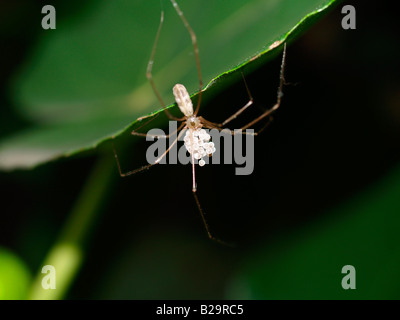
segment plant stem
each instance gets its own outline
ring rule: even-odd
[[[39,272],[33,282],[28,298],[34,300],[47,300],[62,299],[65,295],[72,283],[82,263],[83,257],[83,245],[86,237],[97,216],[100,204],[106,193],[113,174],[113,158],[105,156],[98,160],[98,162],[89,177],[67,220],[59,238],[49,252],[43,263],[42,267],[46,265],[54,266],[55,269],[56,289],[43,289],[42,282],[48,273]]]

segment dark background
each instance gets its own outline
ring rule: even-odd
[[[400,163],[400,103],[398,17],[387,1],[372,2],[346,1],[327,15],[287,49],[286,78],[292,85],[285,86],[282,106],[274,115],[274,121],[262,135],[256,138],[255,172],[249,176],[236,176],[231,165],[210,165],[197,169],[198,194],[213,234],[222,239],[236,244],[236,248],[227,248],[208,239],[191,193],[191,166],[161,165],[131,178],[120,179],[116,170],[107,198],[103,200],[101,216],[87,238],[84,264],[67,297],[81,299],[96,298],[230,298],[226,288],[230,278],[249,256],[261,246],[273,249],[275,243],[295,232],[341,211],[333,209],[376,184]],[[34,274],[41,265],[42,260],[57,236],[98,157],[97,152],[54,162],[31,170],[0,174],[0,185],[2,198],[0,243],[22,257]],[[6,135],[30,124],[15,112],[7,92],[8,80],[21,64],[40,33],[34,15],[47,1],[1,1],[1,6],[14,13],[7,16],[0,15],[1,26],[0,77],[0,135]],[[248,122],[265,109],[274,104],[279,77],[280,58],[245,76],[256,105],[232,126]],[[200,113],[209,120],[221,121],[247,102],[243,82],[238,82],[217,96]],[[341,29],[341,9],[344,4],[353,4],[357,11],[357,30]],[[131,170],[136,166],[127,153],[122,165]],[[68,16],[86,8],[82,5],[63,12]],[[144,142],[135,145],[136,151],[144,154],[147,146]],[[106,151],[112,156],[111,147],[103,146]],[[399,291],[388,296],[399,298]],[[223,109],[211,105],[225,105]],[[60,0],[54,5],[63,6]]]

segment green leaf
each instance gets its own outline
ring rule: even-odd
[[[0,169],[30,168],[62,156],[67,156],[96,146],[113,135],[117,135],[133,125],[136,119],[161,108],[145,76],[147,64],[159,24],[161,8],[160,2],[117,0],[94,2],[88,11],[82,12],[73,19],[65,19],[57,22],[57,29],[44,31],[36,49],[12,84],[12,94],[21,114],[33,121],[34,127],[0,142]],[[221,88],[229,83],[239,67],[247,65],[249,70],[272,59],[281,51],[281,46],[275,47],[285,41],[290,41],[302,33],[338,1],[334,0],[314,0],[296,1],[292,0],[206,1],[179,1],[181,8],[197,35],[204,83]],[[169,1],[162,1],[165,19],[154,63],[154,79],[167,106],[173,102],[171,89],[175,83],[183,83],[192,94],[198,91],[198,79],[194,56],[189,35]],[[79,128],[75,133],[73,127]]]
[[[325,219],[294,233],[274,244],[262,247],[248,258],[245,264],[232,280],[230,289],[229,298],[238,299],[400,299],[400,252],[398,245],[400,238],[398,229],[400,224],[400,166],[389,175],[373,187],[363,192],[350,202],[334,209]],[[356,271],[355,276],[356,289],[343,289],[341,283],[347,273],[341,274],[344,265],[353,265]]]
[[[24,263],[16,256],[3,248],[0,248],[0,300],[18,300],[27,298],[28,287],[30,282],[30,275],[28,270]]]

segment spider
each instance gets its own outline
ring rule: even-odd
[[[176,131],[167,135],[152,135],[136,131],[154,119],[154,118],[147,122],[139,128],[131,132],[132,135],[148,137],[167,138],[173,134],[179,133],[175,140],[170,144],[168,149],[160,156],[154,162],[134,170],[123,173],[121,167],[118,156],[113,143],[113,149],[120,176],[123,177],[129,176],[149,168],[161,161],[182,136],[186,131],[185,142],[185,147],[191,156],[192,174],[192,193],[199,211],[207,233],[209,238],[220,243],[225,244],[225,242],[213,236],[206,219],[197,194],[197,188],[195,172],[195,159],[199,159],[199,166],[206,164],[202,158],[207,155],[210,156],[215,152],[215,148],[212,142],[208,142],[210,138],[203,128],[222,130],[226,131],[225,126],[237,117],[249,107],[253,104],[253,99],[243,76],[244,83],[249,97],[249,101],[245,105],[224,121],[221,123],[210,122],[198,114],[201,103],[203,84],[200,65],[199,52],[196,35],[184,15],[182,11],[175,0],[171,0],[171,2],[184,25],[190,35],[195,57],[199,83],[198,101],[195,110],[188,91],[183,84],[175,84],[173,91],[176,103],[184,116],[179,118],[172,115],[168,110],[153,80],[152,71],[157,46],[164,19],[164,12],[162,9],[160,22],[147,67],[146,76],[165,113],[170,120],[182,122]],[[228,130],[232,135],[239,134],[246,134],[257,135],[263,131],[269,122],[257,132],[251,133],[244,131],[270,115],[280,107],[284,82],[284,72],[286,52],[286,42],[283,49],[279,86],[278,89],[277,100],[274,106],[238,130]],[[140,121],[147,117],[143,117],[138,119]],[[112,137],[112,143],[115,137]]]

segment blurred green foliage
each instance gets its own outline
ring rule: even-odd
[[[245,264],[232,280],[229,298],[236,299],[391,299],[400,297],[400,251],[398,245],[400,241],[399,227],[400,223],[400,167],[397,167],[393,172],[378,184],[362,192],[347,203],[337,206],[330,214],[330,219],[317,220],[301,230],[297,231],[283,239],[277,239],[274,244],[266,246],[249,255]],[[341,274],[342,266],[354,265],[356,273],[356,290],[344,290],[341,285],[341,280],[346,274]]]
[[[0,247],[0,300],[9,299],[9,300],[22,299],[26,299],[31,279],[29,270],[22,260],[8,250]]]

